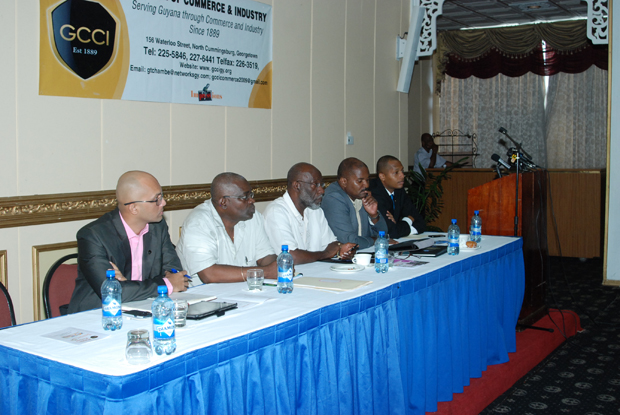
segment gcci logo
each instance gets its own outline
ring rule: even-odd
[[[103,70],[110,65],[114,53],[117,36],[117,23],[114,17],[98,2],[83,0],[66,0],[51,12],[53,40],[52,44],[56,50],[57,57],[72,71],[81,78],[85,80],[90,78]]]

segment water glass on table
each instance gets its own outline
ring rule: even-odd
[[[127,334],[127,343],[125,353],[127,362],[136,365],[149,363],[152,356],[152,349],[149,337],[149,331],[145,329],[138,329],[136,330],[130,330]]]
[[[264,280],[264,273],[262,269],[247,269],[247,278],[248,290],[252,292],[262,291]]]
[[[175,327],[179,328],[180,327],[184,327],[186,324],[186,319],[188,311],[189,306],[187,300],[178,299],[180,300],[174,300],[174,309]]]

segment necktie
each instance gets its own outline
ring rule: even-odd
[[[394,194],[392,194],[394,193],[390,194],[391,199],[392,201],[393,207],[394,213],[395,211],[395,207]]]
[[[354,208],[355,210],[358,223],[358,236],[362,236],[362,226],[361,222],[360,211],[363,207],[363,203],[361,199],[357,199],[353,201]]]

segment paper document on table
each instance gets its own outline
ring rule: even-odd
[[[203,301],[211,301],[217,298],[216,296],[205,294],[198,294],[183,292],[175,292],[170,295],[171,300],[185,300],[191,305]],[[137,310],[151,312],[151,306],[155,297],[144,300],[122,303],[122,310],[124,311]]]
[[[303,277],[295,280],[295,287],[310,288],[338,292],[350,291],[356,288],[372,284],[372,281],[355,280],[332,278],[308,277]]]
[[[401,259],[395,258],[394,261],[394,266],[397,267],[406,267],[411,268],[421,266],[427,264],[429,262],[413,260],[405,259]]]
[[[104,334],[85,330],[71,327],[55,332],[41,336],[62,341],[69,343],[78,344],[83,344],[102,339],[109,337],[109,335]]]

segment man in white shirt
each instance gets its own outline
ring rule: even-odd
[[[302,264],[324,259],[332,258],[338,254],[341,259],[348,259],[353,255],[355,248],[355,243],[342,244],[337,241],[336,237],[330,228],[320,206],[325,192],[322,174],[316,167],[307,163],[299,163],[291,167],[287,175],[287,190],[285,194],[268,205],[264,213],[265,221],[265,229],[271,242],[273,249],[277,252],[281,250],[282,245],[288,245],[289,251],[293,256],[295,264]]]
[[[414,169],[416,172],[421,174],[420,163],[424,169],[433,168],[444,168],[453,164],[452,162],[446,161],[443,157],[438,154],[438,147],[434,142],[432,135],[425,133],[421,136],[421,142],[422,146],[416,153],[414,159]]]
[[[176,249],[184,268],[192,275],[197,275],[203,283],[222,282],[235,282],[246,281],[247,268],[259,268],[264,270],[265,278],[275,279],[277,275],[276,257],[264,228],[264,220],[261,214],[255,211],[254,194],[249,184],[245,178],[235,173],[222,173],[215,177],[211,185],[211,198],[196,207],[184,221],[181,237]]]

